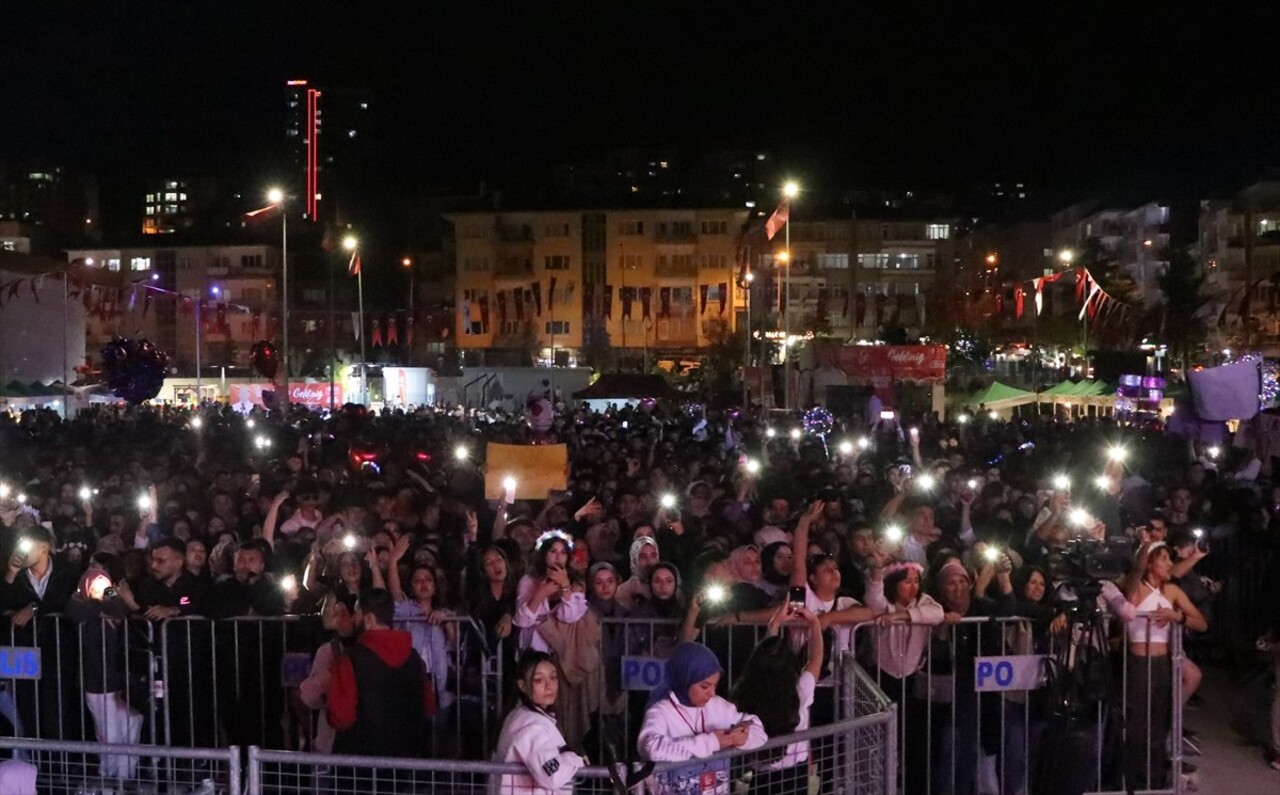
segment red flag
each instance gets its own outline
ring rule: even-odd
[[[353,252],[348,267],[349,275],[355,276],[361,274],[362,263],[358,252]]]
[[[321,244],[322,251],[331,252],[337,247],[337,240],[332,227],[326,224],[323,234]]]
[[[414,332],[415,318],[412,312],[406,319],[405,344],[408,347],[412,347],[414,339]]]
[[[766,235],[768,240],[772,240],[773,238],[789,220],[789,200],[784,199],[766,222],[765,227]]]
[[[376,318],[372,320],[371,344],[375,347],[382,347],[382,336],[379,322]]]
[[[1015,287],[1014,297],[1015,305],[1015,316],[1019,319],[1023,316],[1024,312],[1025,291],[1023,286],[1020,284]]]
[[[387,346],[398,345],[398,324],[396,316],[393,314],[387,318],[386,341]]]
[[[1077,301],[1085,300],[1086,288],[1089,278],[1086,269],[1082,268],[1077,268],[1076,275],[1075,295]]]

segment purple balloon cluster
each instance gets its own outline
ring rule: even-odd
[[[145,339],[122,338],[116,337],[102,351],[102,368],[107,384],[116,396],[135,405],[154,398],[159,393],[168,369],[169,355]]]

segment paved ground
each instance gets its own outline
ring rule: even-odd
[[[1232,709],[1227,706],[1238,700],[1238,688],[1234,688],[1227,675],[1220,671],[1208,669],[1202,688],[1203,704],[1198,708],[1188,709],[1185,718],[1186,726],[1199,733],[1203,756],[1188,758],[1199,770],[1192,778],[1196,795],[1280,795],[1280,771],[1273,770],[1264,763],[1262,748],[1245,741],[1231,726]],[[1258,710],[1266,706],[1259,704]]]

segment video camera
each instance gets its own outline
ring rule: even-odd
[[[1128,574],[1132,567],[1137,546],[1134,540],[1124,536],[1113,536],[1102,540],[1087,538],[1070,539],[1064,549],[1052,552],[1048,556],[1046,566],[1055,582],[1075,584],[1115,580]]]

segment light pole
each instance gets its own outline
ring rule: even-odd
[[[791,409],[791,385],[790,316],[791,307],[790,280],[791,265],[790,238],[790,229],[791,201],[799,194],[799,185],[793,181],[789,181],[784,185],[783,193],[787,203],[787,217],[784,233],[784,245],[787,256],[786,260],[787,268],[784,280],[784,293],[786,297],[783,313],[784,317],[783,359],[784,365],[784,409]]]
[[[743,411],[749,410],[750,396],[749,380],[747,376],[747,369],[750,365],[751,355],[751,336],[752,332],[751,319],[751,298],[752,284],[754,280],[754,274],[749,268],[749,260],[750,254],[748,250],[747,254],[748,268],[744,274],[745,306],[745,320],[746,332],[744,337],[743,384]]]
[[[358,314],[360,349],[361,405],[367,405],[367,374],[365,332],[362,277],[363,264],[356,266],[356,271],[358,287]],[[358,241],[355,236],[349,235],[343,239],[343,248],[354,256],[358,246]]]
[[[1087,312],[1082,314],[1082,359],[1084,363],[1082,373],[1086,380],[1088,376],[1087,325]],[[1074,260],[1074,250],[1067,248],[1058,253],[1059,262],[1064,266],[1070,266]],[[1088,297],[1086,292],[1086,302]]]
[[[197,291],[195,302],[195,357],[196,379],[196,406],[198,409],[201,401],[202,380],[201,361],[202,336],[201,323],[201,307],[204,297],[204,291],[203,287]]]
[[[409,278],[409,287],[408,306],[409,318],[413,316],[415,284],[415,275],[414,260],[408,256],[404,256],[401,261],[401,266],[408,272]],[[412,365],[412,353],[411,346],[406,344],[404,350],[404,362],[407,366]]]
[[[288,278],[287,221],[287,212],[285,206],[285,194],[281,188],[273,188],[268,191],[268,202],[280,210],[281,218],[282,266],[282,331],[281,368],[283,372],[283,397],[282,410],[286,419],[290,409],[289,373],[289,301]]]

